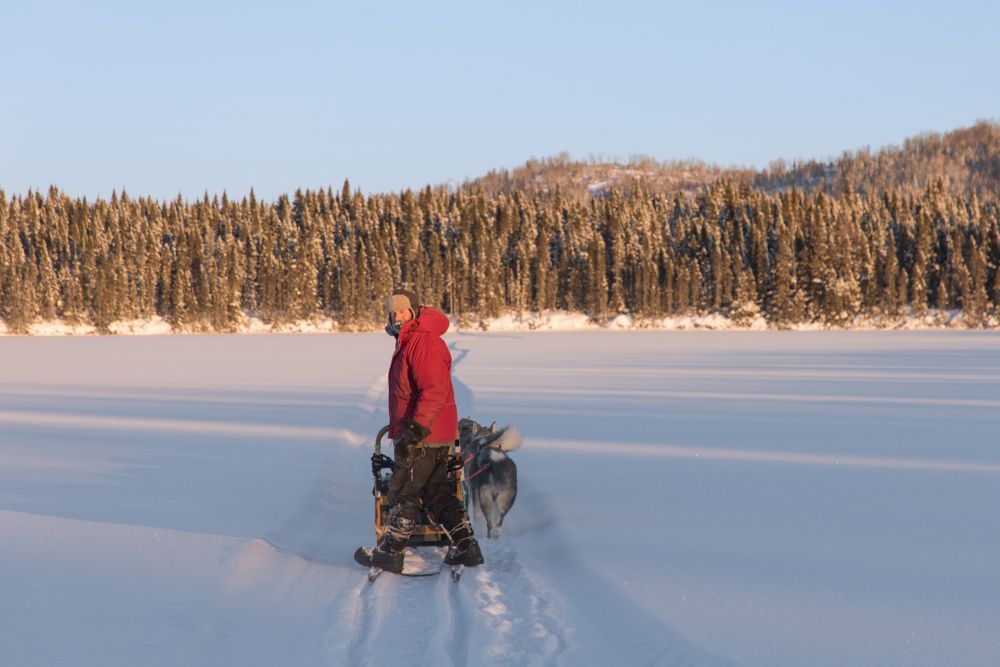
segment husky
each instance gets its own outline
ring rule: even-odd
[[[471,419],[465,417],[459,423],[461,453],[464,464],[464,480],[467,496],[472,499],[486,520],[488,538],[499,538],[503,520],[513,504],[517,493],[517,467],[507,453],[518,448],[523,441],[523,436],[514,425],[496,431],[496,422],[485,428]]]

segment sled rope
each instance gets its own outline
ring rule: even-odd
[[[491,465],[491,461],[470,475],[465,477],[466,481],[470,480],[474,478],[486,470]],[[478,454],[478,452],[468,455],[463,464],[463,465],[467,464],[475,458]]]
[[[474,478],[486,470],[489,466],[489,464],[486,465],[480,468],[474,473],[466,477],[466,480],[470,480]]]

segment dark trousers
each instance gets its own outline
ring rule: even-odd
[[[459,544],[473,535],[465,508],[455,495],[455,484],[448,474],[450,447],[418,447],[411,445],[396,445],[394,451],[397,467],[389,481],[386,501],[391,508],[387,520],[387,533],[381,546],[385,551],[396,552],[402,549],[419,520],[419,512],[422,505],[434,522],[440,524],[449,534],[453,544]]]

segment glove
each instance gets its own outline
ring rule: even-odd
[[[371,455],[372,473],[377,477],[380,471],[387,468],[393,471],[396,469],[396,463],[389,457],[383,454],[375,454]]]
[[[431,430],[411,419],[407,423],[401,435],[401,444],[414,444],[419,442],[431,434]]]

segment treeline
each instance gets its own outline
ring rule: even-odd
[[[784,191],[772,194],[724,180],[693,195],[650,193],[638,188],[587,200],[565,199],[558,193],[496,193],[434,190],[367,197],[345,185],[341,191],[306,191],[265,204],[251,195],[237,202],[226,197],[168,203],[122,195],[92,202],[55,191],[7,197],[0,190],[0,317],[12,331],[26,331],[34,321],[55,319],[92,324],[104,331],[114,321],[161,316],[179,330],[227,331],[237,328],[248,312],[274,324],[330,316],[346,328],[368,328],[381,321],[380,300],[396,284],[414,288],[427,302],[459,317],[486,318],[505,312],[562,309],[587,312],[600,322],[620,312],[651,319],[671,315],[718,312],[742,321],[761,315],[778,327],[807,321],[843,325],[859,314],[891,322],[903,311],[922,315],[930,309],[962,309],[967,326],[986,324],[1000,302],[1000,202],[995,195],[950,195],[940,179],[918,194],[893,189],[877,194]]]

